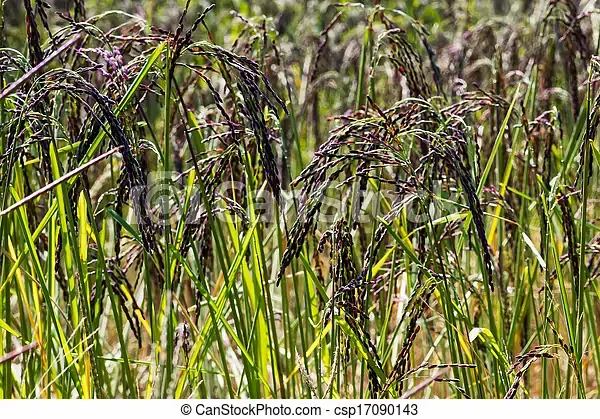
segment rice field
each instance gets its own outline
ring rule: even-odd
[[[350,4],[327,1],[208,1],[2,0],[0,18],[0,399],[53,398],[307,398],[392,399],[401,397],[466,399],[597,398],[600,375],[600,147],[597,130],[600,120],[600,17],[593,1],[370,1]]]

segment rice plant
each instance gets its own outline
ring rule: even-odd
[[[600,379],[600,229],[598,204],[600,156],[597,129],[600,122],[600,28],[595,2],[566,0],[507,2],[303,2],[138,2],[121,10],[108,0],[57,2],[2,0],[0,30],[0,398],[597,398]]]

